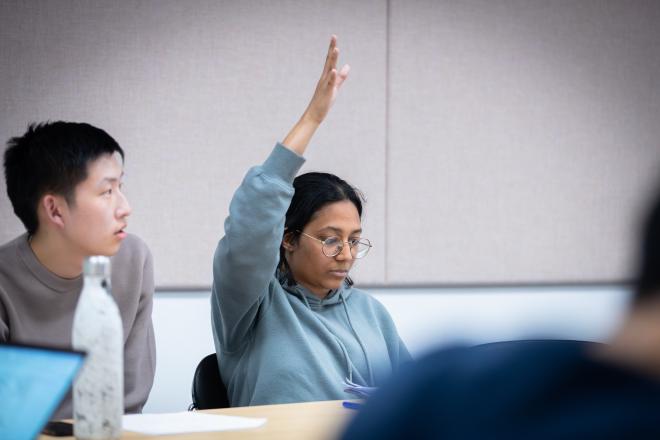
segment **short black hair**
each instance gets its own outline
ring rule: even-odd
[[[354,204],[361,220],[362,216],[364,196],[360,191],[337,176],[329,173],[311,172],[300,175],[294,179],[293,185],[294,189],[294,195],[285,216],[285,232],[294,234],[293,240],[294,244],[299,238],[297,231],[302,231],[320,209],[331,203],[347,200]],[[280,261],[279,270],[285,274],[290,284],[295,282],[286,261],[284,248],[280,245]],[[353,281],[347,276],[346,281],[348,285],[352,285]]]
[[[10,138],[4,156],[4,164],[7,192],[15,213],[23,223],[29,235],[33,235],[38,229],[37,209],[40,198],[49,191],[64,196],[69,203],[75,203],[74,193],[76,185],[87,178],[88,164],[103,155],[118,152],[124,160],[124,152],[115,140],[103,130],[86,123],[57,121],[55,122],[31,123],[23,136]]]
[[[635,283],[634,294],[635,296],[634,301],[638,303],[642,300],[653,297],[660,297],[660,185],[658,185],[649,209],[645,218],[640,239],[638,258],[638,268]]]

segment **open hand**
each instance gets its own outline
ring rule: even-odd
[[[334,34],[331,39],[325,63],[321,77],[317,85],[313,96],[301,119],[295,124],[283,141],[283,145],[300,155],[303,155],[312,137],[332,106],[337,95],[339,89],[348,76],[350,67],[345,64],[338,73],[336,67],[339,51],[336,45],[337,38]]]
[[[336,98],[339,89],[348,76],[350,67],[347,63],[338,72],[336,67],[339,54],[339,49],[337,46],[337,37],[332,34],[325,63],[321,77],[317,85],[313,96],[302,118],[307,118],[317,124],[319,124],[323,121]]]

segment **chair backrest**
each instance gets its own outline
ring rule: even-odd
[[[212,353],[204,357],[198,365],[195,371],[192,384],[192,399],[193,403],[190,405],[189,410],[196,409],[202,409],[225,408],[230,406],[225,385],[221,379],[218,366],[218,360],[216,354]]]

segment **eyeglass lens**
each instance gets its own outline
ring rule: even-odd
[[[328,237],[324,242],[322,249],[324,254],[329,257],[333,257],[337,255],[343,250],[344,242],[337,237]],[[370,248],[369,244],[365,242],[360,240],[355,242],[351,241],[349,246],[352,255],[356,258],[360,258],[366,255]]]

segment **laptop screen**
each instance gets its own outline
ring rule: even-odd
[[[0,343],[0,439],[32,439],[36,437],[61,402],[84,361],[84,353],[54,348]]]

